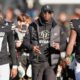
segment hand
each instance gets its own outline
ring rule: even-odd
[[[16,47],[19,48],[21,46],[22,42],[23,41],[17,40],[16,43]]]
[[[65,60],[65,61],[68,66],[71,62],[70,57],[66,57]]]
[[[37,54],[40,54],[40,51],[39,46],[33,46],[33,52]]]
[[[11,73],[11,77],[14,78],[17,76],[17,68],[12,68]]]
[[[60,72],[62,71],[62,66],[58,65],[57,71]]]
[[[58,50],[60,50],[60,44],[58,43],[53,43],[53,46],[52,47]]]

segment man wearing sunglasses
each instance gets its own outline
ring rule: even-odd
[[[27,35],[27,33],[25,36],[23,41],[23,45],[28,49],[31,51],[30,58],[32,65],[32,80],[56,80],[55,75],[52,68],[50,67],[48,61],[48,57],[50,53],[50,35],[51,29],[55,27],[57,25],[53,18],[53,9],[48,5],[44,5],[41,9],[41,14],[40,12],[39,18],[32,23],[29,28],[29,33],[31,33]],[[29,36],[30,34],[30,38]]]

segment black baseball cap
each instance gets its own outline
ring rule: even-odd
[[[52,8],[50,8],[52,7],[48,5],[44,5],[43,7],[42,5],[41,12],[42,13],[47,12],[48,11],[52,13],[53,12],[54,12]]]

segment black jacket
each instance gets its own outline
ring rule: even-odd
[[[46,55],[49,54],[50,48],[50,35],[51,29],[55,27],[56,26],[56,22],[52,19],[49,23],[45,23],[45,21],[41,18],[39,18],[39,19],[35,21],[30,25],[29,29],[29,33],[26,34],[23,41],[23,45],[30,51],[31,55],[32,62],[33,61],[37,62],[36,61],[42,62],[43,61],[47,61],[47,59]],[[37,45],[40,46],[41,54],[37,56],[37,54],[36,56],[34,52],[33,54],[32,47],[33,45]]]
[[[4,25],[0,25],[0,65],[2,65],[10,62],[10,60],[12,61],[12,65],[17,65],[16,55],[15,50],[14,38],[13,31],[9,28],[11,27],[7,27]],[[8,50],[8,48],[9,48],[9,49]],[[10,59],[10,58],[11,58],[12,59]]]

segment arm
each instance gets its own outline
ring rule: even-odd
[[[39,53],[40,52],[38,42],[37,29],[37,25],[34,23],[33,22],[29,28],[29,34],[26,34],[25,38],[24,36],[23,45],[30,51],[34,51],[32,52]]]
[[[32,46],[30,42],[30,33],[26,33],[25,37],[24,37],[22,45],[27,49],[30,51],[32,51]]]
[[[75,30],[71,30],[71,32],[69,42],[67,47],[66,54],[68,56],[70,56],[73,50],[75,43],[77,34]]]
[[[16,77],[17,73],[17,61],[15,49],[14,37],[13,32],[11,29],[8,33],[7,31],[7,39],[9,47],[9,51],[11,56],[12,61],[12,65],[11,76],[12,78]]]
[[[15,45],[13,32],[12,30],[11,30],[7,32],[7,41],[8,41],[10,56],[11,54],[12,64],[15,66],[17,66],[17,62],[15,49]]]

